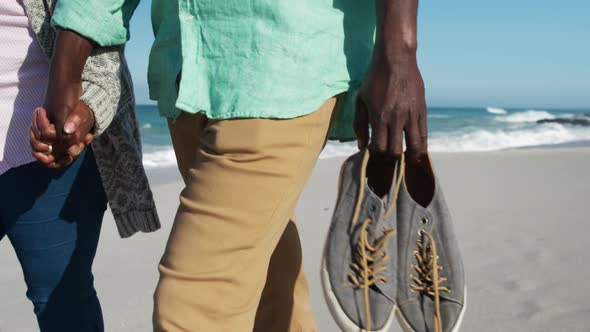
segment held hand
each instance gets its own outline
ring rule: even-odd
[[[92,141],[94,136],[91,133],[95,123],[94,113],[90,109],[84,102],[79,102],[74,110],[65,121],[64,128],[64,134],[65,134],[63,142],[67,149],[67,154],[74,159],[80,155],[86,146]]]
[[[59,77],[49,82],[47,91],[44,110],[47,117],[51,124],[55,126],[56,134],[56,139],[54,149],[58,152],[65,152],[66,148],[66,141],[69,134],[65,128],[66,121],[74,111],[80,103],[79,99],[82,92],[81,82],[58,82],[62,79]]]
[[[84,149],[93,139],[93,135],[87,132],[93,127],[94,119],[92,113],[84,103],[80,102],[79,105],[65,122],[65,128],[72,132],[65,140],[74,142],[63,150],[66,152],[59,152],[54,150],[54,145],[57,145],[57,135],[55,127],[48,119],[46,110],[42,108],[38,108],[34,113],[31,127],[29,131],[30,142],[33,156],[44,165],[50,168],[62,168],[67,166],[77,158]]]
[[[359,92],[357,101],[354,125],[358,140],[359,150],[368,147],[374,154],[392,158],[399,157],[403,152],[403,136],[405,131],[405,136],[409,159],[418,162],[427,151],[427,130],[426,107],[424,85],[416,60],[415,54],[406,56],[398,56],[392,60],[378,54],[374,57],[366,78]],[[369,127],[372,131],[369,138]]]

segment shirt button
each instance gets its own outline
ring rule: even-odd
[[[193,16],[189,14],[186,14],[184,17],[185,21],[191,21],[193,18]]]

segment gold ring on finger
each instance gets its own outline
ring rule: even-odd
[[[44,153],[46,154],[44,155],[51,155],[53,151],[53,147],[50,143],[48,146],[48,151]]]

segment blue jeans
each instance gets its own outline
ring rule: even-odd
[[[27,296],[33,304],[41,332],[91,332],[104,331],[101,308],[93,284],[92,266],[98,243],[103,216],[106,209],[106,198],[91,148],[86,150],[71,166],[64,170],[51,170],[37,163],[28,164],[8,171],[0,176],[0,224],[14,248],[22,268],[27,288]]]

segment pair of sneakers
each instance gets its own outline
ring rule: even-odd
[[[330,311],[343,331],[387,332],[395,316],[404,331],[421,332],[454,332],[459,330],[466,305],[463,265],[458,246],[453,230],[451,218],[440,187],[433,173],[428,160],[424,162],[428,167],[432,185],[430,203],[425,207],[415,201],[408,190],[404,175],[409,166],[405,165],[403,156],[394,166],[393,180],[388,193],[383,198],[375,194],[368,184],[366,172],[370,154],[366,150],[353,155],[345,161],[341,169],[337,203],[325,245],[321,274],[322,283]]]

